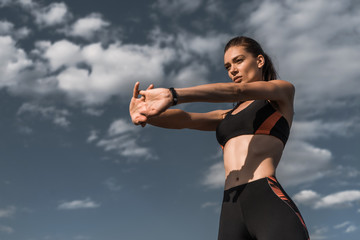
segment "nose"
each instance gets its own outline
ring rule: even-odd
[[[230,69],[230,71],[231,75],[235,76],[239,71],[238,70],[236,67],[237,66],[232,65]]]

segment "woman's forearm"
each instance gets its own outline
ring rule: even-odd
[[[208,84],[202,85],[186,88],[177,88],[175,89],[177,93],[178,97],[178,103],[199,102],[236,102],[240,100],[241,92],[241,84],[237,83],[214,83],[212,84]]]
[[[183,111],[179,109],[169,109],[157,116],[149,118],[147,121],[148,124],[159,127],[173,129],[182,129],[186,127],[186,124],[189,120],[189,116]]]

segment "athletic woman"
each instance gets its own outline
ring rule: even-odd
[[[221,213],[218,240],[309,240],[309,235],[303,219],[298,209],[282,188],[275,176],[276,170],[289,135],[294,113],[293,103],[295,90],[292,84],[283,80],[277,80],[277,74],[270,59],[257,42],[249,37],[236,37],[228,42],[224,51],[224,65],[232,82],[201,85],[188,88],[154,88],[151,84],[148,89],[139,91],[139,83],[135,84],[133,97],[130,104],[130,114],[134,124],[144,126],[148,124],[164,128],[179,129],[183,128],[210,131],[216,131],[216,137],[223,150],[223,155],[226,179]],[[189,102],[235,102],[239,103],[232,109],[211,111],[206,113],[192,113],[177,109],[168,109],[174,105]]]

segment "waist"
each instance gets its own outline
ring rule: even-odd
[[[248,136],[243,136],[232,139],[228,142],[223,150],[224,165],[226,178],[225,183],[225,189],[250,182],[273,175],[275,176],[276,168],[281,158],[283,147],[281,142],[267,141],[262,136],[259,140],[256,136],[246,135]]]

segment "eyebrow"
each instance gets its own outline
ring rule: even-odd
[[[234,59],[237,59],[239,57],[244,57],[245,59],[245,55],[240,54],[236,56],[231,59],[232,62],[236,60]],[[225,69],[227,66],[227,65],[231,64],[228,62],[227,61],[224,65]]]

